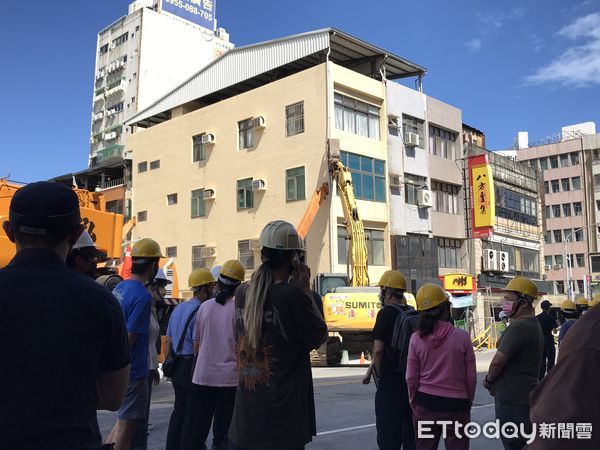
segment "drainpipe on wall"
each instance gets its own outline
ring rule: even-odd
[[[327,164],[329,164],[329,141],[331,138],[331,113],[333,101],[333,94],[330,61],[331,45],[330,43],[326,56],[326,132],[327,160]],[[335,182],[331,176],[329,176],[329,181],[331,188],[329,215],[330,215],[330,227],[329,232],[330,246],[330,272],[333,274],[335,265],[335,260],[337,253],[337,219],[334,212],[333,200],[335,196],[333,192],[335,188],[334,186]],[[336,31],[332,31],[332,36],[336,35]]]

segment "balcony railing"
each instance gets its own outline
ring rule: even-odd
[[[107,189],[112,188],[126,184],[124,178],[120,178],[112,180],[101,183],[100,188],[103,189]]]

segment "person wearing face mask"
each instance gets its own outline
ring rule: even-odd
[[[300,262],[300,252],[304,252],[304,244],[294,226],[282,220],[267,223],[260,235],[261,255],[262,263],[253,274],[250,281],[241,285],[235,293],[235,305],[237,352],[239,375],[233,418],[229,430],[230,450],[245,450],[250,449],[273,450],[303,449],[316,433],[316,421],[312,391],[312,377],[310,363],[310,351],[319,347],[327,338],[327,327],[314,301],[309,283],[311,270]]]
[[[511,323],[502,336],[498,344],[497,351],[492,360],[483,384],[495,398],[495,408],[496,418],[502,425],[509,422],[525,427],[527,433],[531,432],[529,396],[538,384],[538,374],[542,359],[544,339],[541,327],[535,316],[533,302],[538,298],[538,289],[534,282],[524,277],[515,277],[506,286],[502,310],[509,316]],[[526,446],[526,438],[520,434],[518,437],[501,437],[505,449],[520,449]]]
[[[114,288],[113,293],[121,305],[127,326],[131,363],[131,369],[128,386],[124,402],[117,414],[117,421],[107,438],[106,443],[115,445],[115,450],[129,450],[137,428],[142,425],[146,414],[149,399],[148,386],[149,366],[148,359],[149,337],[152,297],[146,288],[147,283],[153,280],[159,268],[159,260],[162,256],[159,244],[151,238],[144,238],[134,244],[131,252],[132,262],[131,277],[121,282]]]
[[[132,444],[132,450],[145,450],[147,447],[148,427],[152,390],[153,386],[158,386],[160,379],[158,357],[160,345],[160,327],[157,316],[156,305],[157,302],[163,302],[166,294],[166,286],[172,283],[167,277],[162,267],[157,272],[153,280],[147,284],[147,288],[152,297],[152,302],[149,329],[149,359],[148,396],[147,409],[143,424],[138,426]]]
[[[88,232],[84,230],[81,235],[73,246],[70,253],[68,255],[66,261],[67,266],[92,278],[97,278],[97,263],[105,260],[107,255],[96,246]]]
[[[193,292],[193,297],[187,301],[180,303],[173,311],[170,317],[167,329],[165,347],[165,357],[169,357],[171,350],[178,356],[178,363],[171,380],[175,396],[174,406],[169,423],[166,444],[166,450],[175,450],[193,448],[199,444],[193,441],[196,435],[194,413],[198,408],[194,401],[192,378],[194,367],[194,358],[193,335],[195,327],[196,314],[201,304],[212,297],[216,280],[207,268],[198,268],[191,273],[188,280],[189,286]]]
[[[422,286],[418,291],[416,297],[417,308],[420,314],[418,330],[411,336],[408,355],[406,377],[410,402],[416,427],[420,421],[447,421],[464,426],[470,421],[470,412],[475,393],[477,378],[475,357],[469,333],[450,324],[451,306],[449,296],[440,286],[429,283]],[[463,435],[456,433],[457,429],[451,426],[445,438],[445,449],[469,449],[469,439]],[[442,426],[433,426],[432,431],[433,437],[416,437],[416,449],[437,449],[442,433]]]
[[[373,360],[363,379],[363,384],[368,384],[373,374],[377,388],[375,399],[375,409],[378,447],[382,450],[394,450],[401,447],[405,449],[415,448],[415,438],[413,426],[412,413],[409,403],[408,394],[405,377],[406,358],[408,353],[408,347],[403,353],[392,348],[392,341],[397,320],[412,315],[417,319],[417,314],[413,308],[407,305],[404,296],[407,286],[407,281],[403,274],[396,270],[388,270],[382,276],[379,282],[380,290],[379,297],[383,307],[378,312],[372,334],[374,340],[373,351]],[[416,320],[411,325],[410,333],[415,330]]]

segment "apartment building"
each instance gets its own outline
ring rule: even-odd
[[[188,1],[182,3],[189,4],[187,8],[179,8],[172,2],[157,0],[137,0],[129,5],[128,14],[114,22],[99,32],[97,42],[90,145],[90,166],[95,166],[114,159],[122,159],[126,133],[123,123],[138,111],[145,108],[232,47],[226,30],[217,28],[213,10],[212,20],[206,20],[200,15],[190,15],[188,11],[195,6]],[[203,2],[208,5],[213,8],[212,2]]]
[[[327,171],[332,142],[342,161],[351,171],[359,210],[366,229],[369,254],[369,276],[374,283],[386,269],[394,266],[394,236],[412,231],[421,233],[424,225],[427,238],[433,241],[432,225],[417,222],[406,228],[399,212],[395,220],[389,219],[395,208],[405,204],[405,165],[419,175],[418,164],[406,165],[402,136],[410,125],[409,116],[403,121],[401,101],[388,105],[395,88],[420,102],[420,112],[411,116],[423,120],[426,114],[426,98],[421,92],[402,87],[391,80],[406,77],[420,78],[426,69],[338,30],[328,29],[235,49],[199,72],[188,82],[127,121],[134,131],[127,141],[126,149],[133,159],[133,207],[138,219],[133,237],[153,236],[163,245],[168,255],[176,258],[180,273],[239,257],[251,272],[259,263],[257,236],[268,220],[283,219],[298,225],[315,190],[328,182],[332,192],[320,208],[307,238],[308,261],[314,272],[346,272],[348,249],[341,203]],[[424,121],[418,127],[422,136],[421,148],[408,148],[409,152],[425,153],[427,134]],[[415,196],[418,185],[411,184],[410,207],[417,211]],[[458,136],[460,119],[452,122]],[[395,149],[388,144],[391,138],[397,139]],[[429,278],[436,278],[438,266]],[[392,122],[390,108],[395,111]]]
[[[563,128],[562,140],[542,145],[528,146],[527,137],[522,135],[517,155],[518,161],[525,161],[538,171],[543,179],[544,205],[543,213],[545,222],[544,239],[544,267],[547,279],[553,283],[553,293],[573,296],[579,292],[590,297],[590,284],[600,273],[592,276],[591,257],[596,265],[599,242],[598,226],[600,203],[600,136],[595,133],[595,128],[585,130],[593,134],[586,135],[576,131],[576,126]]]

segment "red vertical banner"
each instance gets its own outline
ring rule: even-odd
[[[482,154],[469,157],[468,162],[470,185],[471,219],[471,238],[483,238],[492,236],[495,222],[495,195],[492,171],[491,167],[488,162],[487,154]]]
[[[120,269],[119,274],[124,280],[130,278],[131,274],[132,264],[131,251],[131,247],[129,244],[126,249],[122,264]]]

